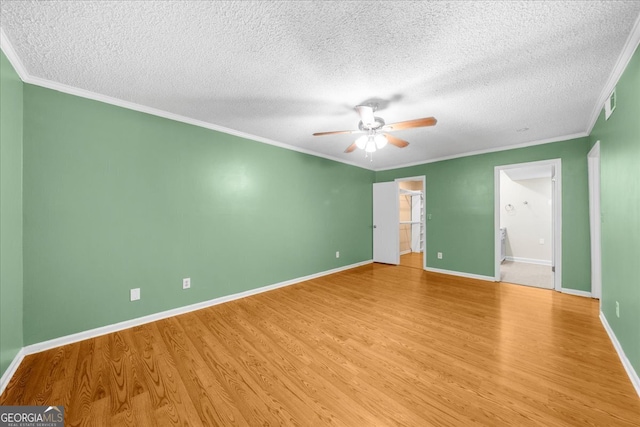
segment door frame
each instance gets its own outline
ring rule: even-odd
[[[422,181],[423,203],[423,211],[421,217],[421,225],[424,232],[424,246],[422,254],[423,256],[423,270],[426,270],[427,266],[427,245],[428,247],[426,220],[427,203],[426,194],[426,175],[417,176],[400,178],[395,179],[396,182],[409,181]]]
[[[600,197],[601,193],[600,170],[600,141],[598,140],[587,155],[588,165],[589,207],[591,249],[591,297],[601,299],[602,293],[601,248],[601,202]]]
[[[553,290],[562,291],[562,181],[561,158],[540,161],[496,166],[494,168],[494,252],[495,273],[494,281],[500,282],[501,247],[500,224],[500,212],[501,207],[500,196],[500,171],[530,167],[548,166],[552,166],[552,224],[553,236],[552,240],[553,244],[552,249],[552,264],[555,269],[553,276],[554,280]]]

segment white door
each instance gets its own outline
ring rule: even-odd
[[[373,183],[373,261],[375,262],[398,265],[400,261],[399,238],[399,187],[397,182]]]

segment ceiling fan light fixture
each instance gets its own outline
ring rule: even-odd
[[[360,149],[365,149],[365,147],[367,143],[368,137],[367,135],[364,135],[360,137],[355,141],[356,146]]]
[[[383,148],[387,145],[388,141],[386,137],[384,135],[380,134],[376,134],[374,138],[376,148],[378,149],[382,149]]]
[[[373,137],[369,137],[366,143],[365,150],[366,152],[371,153],[375,152],[377,150],[375,141]]]

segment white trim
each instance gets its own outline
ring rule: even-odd
[[[400,252],[400,256],[405,255],[413,252],[412,251],[410,248],[409,250],[403,251]]]
[[[0,46],[23,82],[94,100],[177,121],[221,132],[299,152],[374,171],[384,171],[477,155],[509,150],[562,141],[588,136],[591,132],[603,107],[605,102],[612,92],[634,53],[640,41],[640,16],[636,21],[612,72],[592,112],[591,119],[587,130],[582,132],[506,146],[468,152],[426,160],[401,164],[382,168],[371,168],[343,159],[324,154],[235,130],[133,103],[51,81],[31,76],[27,71],[2,28],[0,26]]]
[[[426,160],[408,163],[389,167],[372,169],[376,172],[403,168],[428,164],[432,163],[460,158],[509,150],[550,143],[565,141],[590,136],[585,131],[572,134],[523,143],[500,147],[496,147],[487,149],[468,152]]]
[[[601,194],[600,163],[600,142],[599,139],[587,155],[588,166],[589,213],[590,228],[591,280],[591,292],[595,298],[601,298],[602,293],[601,250],[601,202],[600,198]]]
[[[565,294],[583,297],[592,298],[592,293],[587,291],[577,290],[568,288],[565,288],[561,289],[561,292]]]
[[[0,27],[0,46],[23,82],[68,94],[148,114],[212,130],[285,149],[323,158],[368,170],[372,169],[348,160],[343,159],[266,138],[199,120],[151,107],[127,101],[117,98],[30,75],[12,46],[4,31]]]
[[[603,312],[601,310],[599,316],[603,326],[609,337],[618,355],[627,374],[639,397],[640,397],[640,378],[627,357],[613,330],[610,326]]]
[[[201,309],[250,296],[299,283],[372,263],[372,260],[365,261],[305,276],[230,295],[219,297],[214,299],[160,312],[145,316],[113,324],[100,327],[77,333],[56,338],[46,341],[29,345],[23,348],[24,354],[29,355],[61,346],[96,337],[137,326]]]
[[[612,71],[592,111],[586,134],[591,134],[596,122],[605,103],[614,90],[618,82],[628,65],[635,51],[640,43],[640,15],[636,20]]]
[[[77,96],[168,119],[220,132],[298,152],[315,156],[376,172],[432,163],[447,160],[520,148],[568,140],[588,136],[590,132],[580,132],[572,134],[515,144],[507,146],[484,149],[431,159],[407,163],[381,168],[367,167],[351,161],[269,139],[195,119],[127,101],[33,76],[29,74],[3,31],[0,27],[0,35],[1,47],[4,52],[23,82]],[[625,65],[631,59],[627,58]]]
[[[1,47],[23,82],[77,96],[168,119],[220,132],[298,152],[311,155],[373,171],[381,171],[390,170],[476,155],[497,152],[562,141],[588,136],[589,132],[583,132],[506,146],[468,152],[447,156],[381,168],[367,167],[358,163],[324,154],[314,151],[291,145],[217,125],[134,103],[44,79],[32,76],[27,71],[4,32],[0,27]]]
[[[27,74],[25,68],[5,34],[4,30],[0,27],[0,47],[20,78],[23,79],[23,76]],[[17,353],[5,371],[0,378],[0,395],[3,393],[10,380],[17,370],[25,355],[24,348],[21,348]]]
[[[553,236],[552,265],[555,266],[555,273],[553,274],[554,284],[553,290],[562,291],[562,162],[560,158],[539,161],[497,166],[494,167],[494,251],[495,281],[499,282],[501,278],[500,265],[502,260],[501,251],[500,214],[501,210],[500,193],[500,172],[505,170],[527,167],[551,166],[553,170],[551,181],[556,183],[552,185],[552,208]]]
[[[11,362],[5,371],[0,379],[0,396],[3,393],[25,356],[26,354],[24,348],[21,348]]]
[[[97,101],[131,110],[140,112],[160,117],[167,119],[192,125],[207,129],[274,146],[285,149],[323,158],[334,161],[369,170],[368,168],[353,162],[303,148],[294,146],[259,136],[188,117],[158,109],[138,104],[101,94],[51,81],[35,77],[30,77],[24,82],[80,97]]]
[[[425,271],[450,275],[468,278],[476,279],[486,281],[495,282],[494,277],[474,274],[470,273],[449,270],[427,267],[425,267]]]
[[[0,47],[20,78],[24,81],[28,74],[23,64],[6,35],[6,34],[0,26]]]
[[[507,256],[506,255],[505,260],[515,262],[525,263],[532,264],[550,266],[553,264],[550,260],[530,259],[532,258],[515,257]]]

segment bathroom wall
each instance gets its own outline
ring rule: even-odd
[[[531,262],[550,265],[552,258],[552,184],[550,178],[542,178],[519,180],[513,180],[501,170],[500,189],[500,202],[501,207],[500,218],[500,226],[507,228],[506,249],[506,255],[508,260]]]

